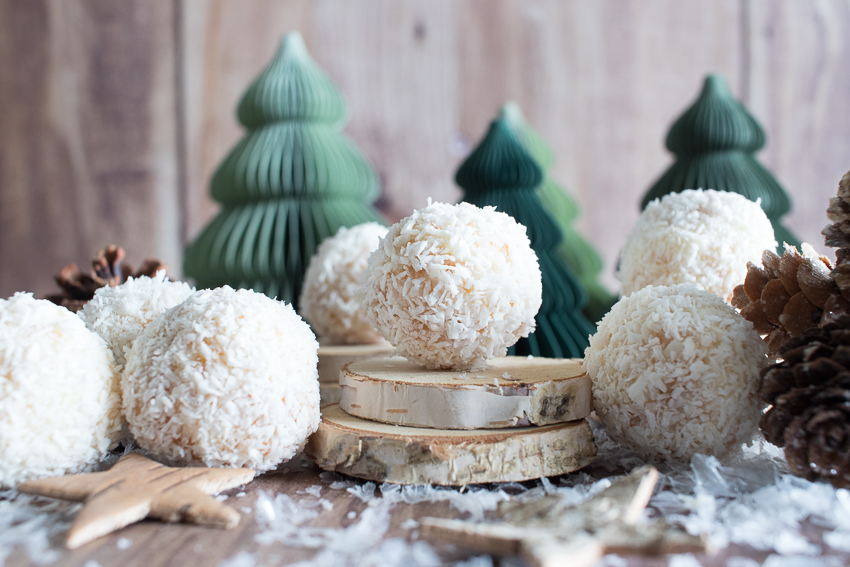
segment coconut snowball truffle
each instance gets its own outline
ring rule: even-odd
[[[7,300],[0,299],[0,487],[10,487],[27,480],[76,472],[101,459],[121,433],[121,409],[117,378],[112,355],[103,339],[87,329],[82,321],[72,312],[47,300],[35,300],[31,294],[18,293]]]
[[[509,216],[490,207],[479,208],[467,203],[456,204],[431,203],[393,225],[379,247],[370,257],[363,302],[371,323],[396,349],[399,354],[426,368],[465,370],[485,366],[488,359],[504,355],[509,347],[534,329],[534,318],[541,304],[542,289],[540,271],[524,227]]]
[[[300,313],[310,324],[319,337],[330,339],[333,343],[352,344],[365,344],[381,341],[381,336],[372,327],[360,303],[361,295],[360,290],[363,273],[368,263],[369,256],[378,246],[381,238],[385,237],[389,229],[373,221],[350,228],[342,227],[334,236],[325,240],[311,259],[306,272],[299,302]]]
[[[153,319],[166,310],[179,304],[194,292],[194,288],[183,282],[168,281],[165,270],[160,270],[153,278],[146,276],[135,278],[131,277],[122,285],[101,287],[95,293],[93,297],[78,314],[89,329],[95,332],[104,339],[112,351],[119,371],[123,370],[126,362],[126,354],[135,339]]]
[[[687,462],[696,453],[720,456],[753,439],[761,413],[757,395],[759,372],[766,362],[766,345],[752,325],[719,297],[687,283],[673,286],[648,286],[620,300],[601,321],[585,352],[584,369],[591,378],[594,409],[611,437],[650,460]]]
[[[237,467],[249,467],[261,472],[272,469],[295,454],[317,428],[319,420],[318,343],[309,327],[290,306],[249,290],[235,290],[226,287],[199,291],[149,324],[130,349],[122,379],[124,410],[130,431],[142,448],[174,464]]]
[[[682,283],[691,283],[730,302],[734,287],[742,283],[746,277],[748,261],[759,265],[763,250],[776,248],[772,225],[759,205],[736,193],[711,190],[687,190],[652,201],[641,214],[621,252],[617,277],[622,282],[622,295],[626,296],[648,285],[672,285]]]

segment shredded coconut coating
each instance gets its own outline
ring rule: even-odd
[[[161,270],[153,277],[128,278],[126,282],[118,286],[108,286],[97,289],[93,297],[78,314],[83,320],[88,328],[101,336],[112,350],[118,370],[122,371],[126,363],[126,353],[130,350],[132,343],[152,320],[169,308],[176,306],[196,291],[186,283],[168,281],[165,270]]]
[[[311,259],[305,274],[304,282],[299,302],[300,313],[310,324],[317,335],[338,344],[365,344],[381,341],[381,335],[373,329],[361,304],[361,282],[371,253],[378,248],[381,238],[386,236],[388,229],[380,224],[372,222],[349,228],[343,227],[332,237],[325,240]]]
[[[236,467],[249,467],[261,472],[272,469],[295,454],[317,428],[319,422],[318,343],[309,327],[290,306],[249,290],[235,290],[226,287],[199,291],[149,324],[130,350],[122,380],[124,408],[130,431],[142,448],[173,464]]]
[[[393,225],[379,247],[370,257],[363,301],[371,323],[396,349],[399,354],[426,368],[468,370],[485,366],[488,359],[506,354],[507,348],[535,329],[534,318],[541,304],[542,292],[540,269],[524,228],[511,217],[490,207],[479,208],[467,203],[453,204],[433,203]]]
[[[736,193],[711,190],[687,190],[680,193],[670,194],[649,204],[640,216],[621,252],[617,277],[622,282],[622,295],[626,296],[648,285],[672,285],[682,283],[691,283],[730,302],[735,287],[745,281],[748,261],[759,265],[763,251],[775,249],[776,243],[771,223],[759,205]]]
[[[121,432],[121,410],[118,378],[111,353],[102,338],[89,330],[74,313],[49,301],[33,299],[32,294],[17,293],[7,300],[0,299],[0,487],[10,487],[27,480],[79,471],[102,458]]]
[[[611,437],[650,460],[687,462],[696,453],[720,456],[753,439],[761,413],[757,395],[759,372],[766,362],[766,345],[749,321],[718,297],[688,283],[672,286],[648,286],[619,301],[601,321],[585,352],[584,368],[592,380],[594,409]]]

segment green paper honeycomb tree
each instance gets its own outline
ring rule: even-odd
[[[538,257],[542,278],[542,305],[536,317],[536,330],[509,350],[509,354],[564,358],[582,357],[590,336],[596,329],[580,312],[587,299],[585,289],[557,254],[557,248],[561,240],[561,234],[556,223],[546,211],[536,191],[544,178],[543,172],[512,132],[504,117],[493,121],[485,137],[461,165],[456,174],[455,181],[464,191],[463,200],[480,207],[491,206],[513,217],[527,228],[531,244]]]
[[[674,123],[667,135],[666,147],[676,155],[676,160],[648,191],[641,204],[642,209],[651,201],[670,193],[699,188],[736,192],[753,201],[761,199],[760,204],[773,225],[781,254],[783,241],[799,247],[800,241],[778,220],[790,211],[790,199],[776,179],[755,159],[754,154],[766,144],[764,131],[752,115],[735,99],[721,75],[709,75],[697,100]]]
[[[251,289],[293,304],[296,309],[304,273],[311,257],[323,239],[336,233],[339,228],[375,221],[385,224],[385,220],[372,205],[380,190],[378,177],[366,158],[342,132],[346,114],[345,104],[341,94],[309,55],[299,34],[291,33],[284,37],[276,57],[249,87],[238,105],[238,121],[249,131],[217,168],[211,183],[211,196],[221,204],[221,211],[186,250],[184,272],[203,288],[226,285]]]
[[[588,319],[595,322],[600,320],[610,309],[617,299],[597,281],[603,266],[602,259],[596,250],[573,228],[573,224],[580,215],[579,204],[550,176],[549,171],[554,162],[554,155],[551,148],[546,142],[525,120],[519,107],[515,103],[509,102],[503,106],[500,115],[526,150],[543,170],[544,178],[538,189],[538,195],[544,207],[556,222],[563,238],[557,249],[557,253],[583,285],[588,294],[588,300],[583,312]]]

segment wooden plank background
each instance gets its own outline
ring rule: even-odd
[[[131,262],[153,254],[165,259],[179,276],[183,247],[217,211],[207,189],[213,169],[243,134],[233,112],[240,94],[271,58],[283,33],[300,29],[311,52],[345,94],[349,107],[348,133],[372,160],[383,181],[382,209],[395,220],[432,198],[453,201],[460,195],[452,181],[454,170],[504,101],[515,100],[556,151],[555,175],[584,206],[578,228],[601,250],[606,261],[605,281],[615,290],[612,265],[638,213],[640,196],[673,159],[662,146],[669,123],[696,97],[706,72],[720,72],[765,127],[769,144],[758,156],[786,187],[794,202],[786,225],[820,249],[827,202],[850,163],[850,35],[850,0],[737,0],[597,0],[312,0],[122,0],[0,0],[0,297],[22,289],[42,295],[53,290],[52,275],[71,260],[85,265],[100,246],[114,242],[126,247]]]

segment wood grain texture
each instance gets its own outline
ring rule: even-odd
[[[846,32],[850,24],[850,3],[846,0],[818,0],[810,2],[774,2],[767,0],[748,0],[750,12],[748,34],[751,47],[750,96],[747,104],[767,130],[767,145],[759,157],[792,196],[792,209],[785,224],[821,252],[834,259],[834,250],[825,247],[821,231],[828,222],[825,211],[829,198],[835,196],[839,180],[850,168],[850,75],[847,70],[850,59],[850,37]]]
[[[52,277],[64,265],[73,261],[85,266],[95,251],[111,242],[124,246],[132,263],[154,254],[179,269],[181,245],[179,241],[174,71],[173,5],[161,2],[90,0],[16,2],[0,1],[0,191],[0,290],[4,296],[19,290],[35,291],[38,296],[54,289]]]
[[[300,466],[297,460],[277,471],[259,476],[244,489],[234,489],[224,494],[229,496],[225,503],[241,511],[242,519],[235,529],[222,531],[184,524],[165,524],[147,521],[135,524],[73,551],[66,551],[63,546],[64,532],[57,533],[49,542],[51,550],[57,553],[55,561],[48,564],[54,567],[80,567],[93,560],[103,567],[180,567],[188,565],[217,565],[244,552],[255,554],[257,565],[287,564],[314,558],[318,551],[279,543],[260,545],[255,537],[265,530],[255,517],[256,498],[261,491],[271,495],[284,494],[296,500],[316,500],[304,492],[307,488],[321,486],[321,496],[334,506],[330,509],[321,508],[318,517],[304,524],[311,527],[346,528],[360,521],[360,516],[370,506],[343,488],[331,488],[328,478],[321,479],[318,468]],[[396,505],[391,511],[386,538],[402,537],[412,539],[417,530],[409,526],[409,520],[421,520],[426,517],[465,519],[468,515],[452,507],[449,501]],[[716,555],[696,554],[696,558],[703,566],[724,567],[730,557],[748,557],[762,563],[769,553],[733,544]],[[451,549],[438,543],[436,548],[445,564],[476,555],[475,550],[464,547]],[[627,567],[664,567],[669,559],[631,556],[627,558]],[[34,564],[27,552],[19,547],[5,562],[5,567],[25,567]],[[802,530],[809,535],[823,533],[823,529],[805,523]],[[611,474],[603,470],[595,471],[592,465],[588,471],[594,478]],[[118,546],[123,537],[131,545],[125,549]],[[850,558],[844,553],[841,560],[847,562]],[[355,486],[364,484],[354,479]]]
[[[403,216],[432,198],[454,202],[460,195],[453,182],[454,171],[505,99],[517,100],[530,122],[552,146],[557,160],[552,173],[583,205],[577,227],[604,255],[603,280],[615,290],[613,271],[618,251],[637,216],[639,198],[673,160],[662,145],[669,124],[694,99],[706,72],[721,72],[765,127],[769,144],[759,156],[785,186],[795,203],[786,225],[821,249],[825,206],[849,162],[848,74],[842,72],[850,44],[842,30],[850,24],[848,0],[719,0],[715,2],[536,0],[361,0],[353,3],[342,0],[176,0],[156,3],[91,0],[0,1],[0,266],[0,296],[25,289],[43,293],[52,288],[52,275],[70,261],[85,262],[97,248],[113,241],[126,247],[131,262],[152,253],[164,258],[178,274],[183,245],[213,217],[217,207],[207,194],[214,167],[243,134],[233,111],[240,95],[273,54],[282,34],[298,28],[312,53],[342,90],[349,107],[348,133],[374,163],[384,183],[380,206],[391,219]]]
[[[207,50],[187,50],[186,69],[204,69],[187,86],[187,92],[215,78],[192,103],[204,109],[203,129],[187,121],[187,140],[194,140],[188,164],[193,173],[187,186],[193,219],[187,232],[192,236],[211,216],[216,207],[209,204],[207,185],[216,163],[243,134],[232,115],[237,99],[272,52],[279,34],[299,27],[312,54],[336,82],[348,102],[350,119],[346,130],[377,167],[383,183],[382,210],[393,220],[425,204],[427,198],[455,202],[460,194],[452,179],[456,168],[506,100],[517,100],[531,123],[553,146],[557,160],[552,174],[580,200],[585,211],[577,226],[603,252],[607,266],[603,276],[612,287],[615,256],[637,216],[640,196],[671,160],[662,146],[667,126],[697,93],[706,71],[725,72],[734,88],[740,81],[740,0],[696,4],[659,0],[644,3],[537,0],[525,2],[515,0],[450,2],[370,0],[356,3],[324,0],[305,6],[298,4],[275,5],[223,1],[186,3],[184,22],[206,21]],[[198,152],[205,157],[202,164],[190,157]],[[244,64],[236,65],[233,59],[245,55]],[[219,12],[229,17],[210,18]]]
[[[464,372],[452,370],[428,370],[402,357],[382,357],[345,364],[339,376],[339,383],[342,388],[340,407],[349,414],[365,419],[406,426],[440,429],[495,429],[546,425],[584,419],[591,413],[591,379],[583,372],[580,359],[532,358],[508,356],[494,358],[485,369]]]

